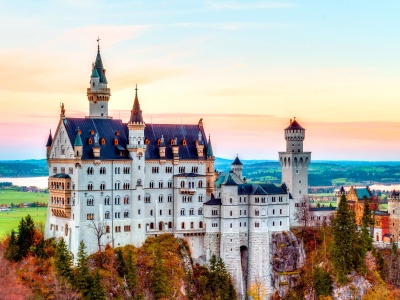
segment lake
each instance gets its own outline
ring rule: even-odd
[[[18,186],[35,186],[39,188],[47,188],[48,186],[48,177],[46,176],[42,176],[40,177],[23,177],[19,178],[5,177],[0,177],[0,182],[12,182],[13,185]]]

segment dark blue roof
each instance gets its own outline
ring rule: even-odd
[[[204,153],[207,148],[207,142],[205,138],[206,137],[203,126],[182,124],[146,124],[144,133],[147,140],[148,138],[148,143],[145,158],[148,159],[159,159],[159,147],[157,141],[163,136],[165,144],[165,155],[166,159],[173,159],[172,147],[170,141],[176,139],[179,146],[179,159],[199,159],[196,147],[196,142],[200,130],[204,146],[203,158],[204,160]],[[184,145],[184,140],[186,141],[186,145]]]
[[[56,174],[50,177],[51,178],[67,178],[65,179],[71,178],[68,174]]]
[[[310,211],[333,211],[337,210],[337,207],[332,207],[326,206],[328,207],[310,207]]]
[[[65,118],[63,121],[68,135],[71,141],[75,141],[78,131],[78,127],[81,131],[81,138],[83,146],[82,159],[94,159],[93,150],[95,133],[98,133],[100,141],[103,137],[105,140],[105,145],[100,145],[100,159],[125,159],[130,158],[128,151],[120,151],[121,147],[126,149],[127,141],[125,133],[126,125],[121,122],[121,120],[94,118]],[[118,139],[118,145],[114,145],[114,139]],[[93,144],[90,145],[88,142],[91,137]],[[92,135],[92,129],[94,133]]]
[[[50,147],[52,144],[52,138],[51,129],[49,135],[46,145],[46,147]]]
[[[211,194],[211,199],[203,204],[206,205],[222,205],[221,199],[219,197],[218,199],[213,196],[215,195]]]
[[[237,156],[231,165],[243,165],[239,159],[238,156]]]
[[[249,194],[258,195],[271,195],[282,194],[286,194],[286,192],[281,186],[277,186],[273,184],[251,184],[248,183],[244,184],[240,184],[238,187],[238,194],[241,195],[251,195]]]

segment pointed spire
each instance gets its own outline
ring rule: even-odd
[[[100,78],[100,83],[104,83],[107,84],[107,80],[105,74],[105,70],[103,67],[102,61],[100,53],[100,48],[99,43],[100,39],[99,38],[97,39],[98,45],[98,50],[94,67],[96,70]],[[94,72],[94,70],[93,69],[92,76]]]
[[[51,128],[50,131],[47,142],[46,147],[50,147],[52,144],[52,142],[53,138],[52,140]]]
[[[138,91],[137,85],[136,84],[135,93],[135,98],[132,111],[131,112],[129,123],[144,123],[142,115],[142,111],[141,111],[139,102],[138,97],[137,91]]]
[[[231,175],[232,174],[228,174],[228,177],[225,183],[224,184],[224,185],[229,186],[234,186],[238,185],[233,179]]]
[[[237,156],[231,165],[243,165],[240,160],[239,161],[238,154]]]
[[[77,133],[74,144],[74,148],[76,146],[83,146],[83,145],[80,132],[80,131],[78,127]]]
[[[206,152],[207,157],[213,157],[213,155],[214,157],[211,143],[210,134],[209,136],[207,148],[207,154]]]

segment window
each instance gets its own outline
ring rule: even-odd
[[[150,181],[149,186],[149,188],[154,188],[154,182],[152,181]]]
[[[94,174],[94,170],[93,167],[88,167],[87,170],[87,174],[90,175]]]
[[[87,206],[94,206],[94,199],[92,198],[88,198],[87,201]]]
[[[172,215],[172,210],[170,208],[168,211],[169,215]]]
[[[189,215],[194,215],[194,210],[192,207],[189,212]]]
[[[88,215],[87,213],[87,220],[94,220],[94,214],[93,213],[89,213]]]
[[[199,228],[203,228],[203,222],[200,221],[199,224]]]
[[[159,183],[159,188],[163,188],[163,182],[161,180]]]
[[[172,181],[169,181],[168,184],[168,188],[172,188]]]
[[[185,215],[185,209],[182,208],[180,212],[180,215],[183,216]]]
[[[100,190],[105,190],[106,187],[104,182],[103,181],[100,185]]]
[[[124,232],[130,232],[131,230],[131,226],[129,225],[125,225],[124,228]]]
[[[162,216],[162,210],[160,210],[159,213],[160,216]]]
[[[130,183],[127,182],[123,184],[123,189],[125,190],[129,190],[130,188]]]
[[[53,167],[53,174],[57,174],[57,167]]]
[[[185,223],[183,221],[181,224],[181,229],[185,229]]]
[[[106,226],[105,229],[106,229],[106,233],[110,233],[110,226]]]
[[[115,190],[119,190],[120,188],[120,182],[117,182],[113,185],[115,185]]]
[[[69,174],[73,174],[73,168],[71,166],[69,169]]]
[[[100,170],[100,174],[106,174],[106,168],[105,167],[101,167]]]
[[[280,209],[280,214],[282,214],[282,209]]]
[[[110,213],[111,212],[107,211],[105,213],[105,219],[110,219]]]
[[[153,210],[150,210],[150,216],[153,216]]]
[[[259,203],[259,197],[256,197],[255,199],[255,203]]]
[[[192,167],[192,173],[198,173],[198,167]]]
[[[179,167],[179,173],[185,173],[185,167]]]
[[[65,167],[61,167],[61,174],[65,174]]]
[[[120,198],[121,197],[117,196],[115,198],[114,204],[116,205],[120,205]]]
[[[190,224],[190,228],[193,229],[194,229],[194,222],[191,222]]]
[[[137,180],[137,185],[140,186],[142,185],[142,180],[140,179]]]
[[[183,181],[180,182],[180,187],[183,188],[185,188],[185,182]]]
[[[104,205],[110,205],[110,197],[106,197],[104,200]]]
[[[126,174],[130,174],[130,167],[124,167],[123,169],[123,173]]]
[[[106,142],[104,138],[102,138],[100,142],[100,144],[104,146]]]
[[[163,195],[159,195],[158,200],[159,203],[163,203]]]
[[[203,195],[199,195],[198,198],[198,202],[203,202]]]
[[[212,225],[212,227],[216,228],[217,226],[218,228],[218,223],[217,222],[213,222]]]
[[[166,173],[172,173],[172,167],[166,167],[165,170]]]
[[[152,167],[152,173],[159,173],[159,167]]]
[[[130,197],[126,196],[124,198],[124,204],[129,204],[130,203],[129,198]]]
[[[259,222],[255,222],[255,227],[258,228],[259,226]]]
[[[93,190],[93,185],[94,184],[90,183],[88,185],[88,190]]]
[[[116,233],[121,232],[121,226],[115,226],[115,232],[118,232]]]
[[[261,200],[262,203],[265,203],[265,197],[262,197]]]
[[[255,216],[259,216],[259,210],[257,208],[255,211]]]
[[[129,218],[129,212],[130,211],[126,210],[124,212],[124,218]]]
[[[234,215],[233,214],[232,210],[231,212],[230,210],[230,216]]]
[[[274,216],[275,213],[275,209],[273,209],[272,213]]]
[[[203,211],[202,208],[199,208],[198,211],[198,215],[203,215]]]
[[[120,167],[115,167],[115,174],[120,174]]]
[[[151,198],[149,194],[146,194],[145,199],[145,203],[150,203],[151,202]]]
[[[279,202],[283,202],[283,197],[279,197]]]
[[[115,219],[120,218],[120,212],[115,212],[114,217],[117,218]]]
[[[219,210],[215,209],[213,210],[212,211],[212,215],[214,216],[218,216],[218,211]]]
[[[172,195],[168,195],[168,202],[172,202]]]
[[[154,223],[151,222],[150,225],[150,229],[154,229]]]

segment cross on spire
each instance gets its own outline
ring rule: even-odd
[[[136,85],[135,92],[135,96],[137,96],[137,90],[138,92],[137,83]]]
[[[99,43],[101,39],[98,37],[96,41],[98,42],[98,52],[100,52],[100,48]]]

